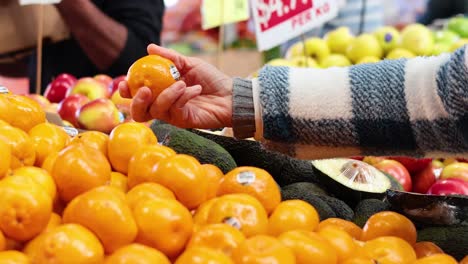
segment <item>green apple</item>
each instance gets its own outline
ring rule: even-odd
[[[374,35],[366,33],[359,36],[352,41],[348,47],[346,55],[354,64],[363,58],[369,56],[373,56],[379,58],[383,57],[383,51],[377,39]]]
[[[325,58],[330,55],[330,51],[326,41],[320,38],[314,37],[306,39],[305,44],[305,51],[307,55],[316,60],[320,62]]]
[[[318,63],[312,58],[303,56],[296,56],[298,57],[291,58],[290,61],[297,67],[302,67],[317,68],[319,67]]]
[[[273,59],[267,62],[266,64],[272,66],[282,66],[295,67],[296,65],[291,61],[286,59],[280,58],[275,58],[277,59]]]
[[[461,37],[463,38],[467,38],[468,36],[468,18],[462,17],[456,17],[452,18],[448,21],[447,28],[448,29],[456,33]]]
[[[415,54],[408,50],[401,48],[396,48],[391,51],[390,51],[386,57],[386,59],[392,59],[409,58],[414,58],[415,56]]]
[[[462,39],[461,39],[454,43],[452,45],[450,48],[450,52],[454,52],[455,51],[463,46],[468,45],[468,38],[464,38]]]
[[[401,47],[406,49],[410,51],[416,55],[427,56],[425,55],[430,55],[433,49],[434,43],[434,38],[432,32],[425,26],[421,24],[413,24],[404,28],[401,34]]]
[[[342,54],[346,54],[346,50],[348,46],[354,38],[354,36],[348,27],[339,27],[334,30],[327,33],[325,37],[324,37],[331,52],[334,53]]]
[[[356,64],[360,64],[375,63],[381,61],[381,59],[377,57],[373,56],[366,56],[359,60]]]
[[[445,43],[452,44],[459,40],[460,38],[460,36],[452,31],[448,30],[438,30],[433,33],[435,43]]]
[[[320,65],[322,68],[337,67],[344,67],[349,66],[352,64],[351,63],[347,57],[341,54],[332,54],[330,55],[321,61]]]
[[[388,52],[388,51],[393,49],[399,44],[400,40],[400,35],[399,31],[395,28],[390,26],[384,26],[379,28],[373,33],[379,42],[384,52]]]
[[[86,96],[91,100],[93,100],[101,98],[109,98],[110,96],[108,88],[101,82],[91,77],[85,77],[78,79],[78,80],[75,84],[71,90],[70,94],[81,94]]]
[[[452,44],[448,43],[440,42],[442,43],[435,43],[431,55],[435,55],[436,56],[445,53],[450,52],[450,47],[451,49]]]
[[[304,56],[304,47],[302,42],[297,42],[287,49],[285,57],[287,59],[290,59],[299,56]]]

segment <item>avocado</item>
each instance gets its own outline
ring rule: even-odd
[[[319,183],[318,178],[312,165],[309,160],[302,160],[293,158],[285,154],[267,149],[259,142],[251,140],[241,140],[230,137],[198,130],[189,130],[194,133],[217,143],[229,152],[234,159],[238,166],[251,166],[263,169],[269,172],[280,186],[284,186],[290,184],[298,182],[306,182]]]
[[[350,207],[343,201],[337,198],[329,196],[325,196],[321,195],[322,196],[318,196],[329,205],[333,210],[338,218],[339,218],[350,221],[354,218],[354,212],[351,207]]]
[[[459,261],[468,254],[468,226],[445,226],[441,227],[432,227],[423,229],[418,231],[417,241],[429,241],[434,243],[438,246],[447,254],[451,255]]]
[[[390,189],[393,190],[400,191],[404,191],[403,187],[399,181],[394,177],[389,174],[382,172],[388,178],[391,183],[391,185]]]
[[[178,128],[174,126],[155,121],[150,126],[153,131],[162,145],[170,147],[179,154],[185,154],[190,155],[198,159],[199,162],[203,164],[212,164],[218,166],[225,174],[238,166],[230,154],[222,147],[218,144],[210,140],[193,133],[187,130]]]
[[[317,195],[324,196],[328,196],[328,193],[322,188],[316,184],[309,182],[299,182],[291,184],[282,187],[282,189],[294,192],[306,192]]]
[[[354,215],[353,222],[357,225],[361,227],[363,227],[369,218],[376,213],[389,210],[390,208],[389,204],[381,200],[375,199],[365,199],[360,202],[356,207],[354,211]]]
[[[305,201],[312,205],[317,211],[320,217],[321,222],[322,221],[329,218],[337,217],[335,213],[331,207],[318,195],[314,194],[313,193],[307,184],[301,183],[300,184],[296,183],[291,186],[284,186],[281,190],[282,200],[292,200],[297,199]]]
[[[392,190],[388,190],[386,196],[386,200],[390,203],[391,209],[406,216],[414,222],[418,226],[462,225],[460,224],[468,225],[468,196],[460,195],[430,195],[407,192]]]
[[[316,174],[320,175],[318,182],[322,185],[326,187],[326,189],[336,197],[347,202],[351,207],[355,206],[360,200],[372,198],[381,199],[385,196],[386,191],[391,188],[391,182],[386,175],[368,164],[358,160],[343,158],[338,158],[334,159],[329,159],[315,160],[311,162],[316,170]]]

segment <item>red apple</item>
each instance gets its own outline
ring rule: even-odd
[[[72,89],[70,94],[80,94],[84,95],[90,99],[91,100],[93,100],[101,98],[107,98],[110,96],[107,87],[105,86],[100,82],[90,77],[86,77],[79,79]]]
[[[58,103],[64,99],[69,93],[74,84],[71,80],[64,77],[60,78],[58,78],[51,82],[47,87],[44,93],[45,98],[47,98],[50,102],[54,103]]]
[[[455,194],[468,195],[468,182],[463,181],[458,179],[446,179],[442,180],[439,180],[434,183],[428,191],[427,194],[440,195],[448,195]]]
[[[41,95],[37,94],[28,94],[24,96],[31,98],[32,99],[41,105],[42,108],[45,109],[50,105],[50,101],[45,97]]]
[[[426,193],[429,189],[436,181],[439,178],[443,168],[443,164],[442,162],[438,160],[434,160],[423,170],[416,174],[414,176],[412,180],[413,186],[413,192],[422,193],[422,194]]]
[[[105,87],[109,87],[109,86],[113,81],[112,77],[109,76],[105,74],[97,74],[99,75],[95,75],[93,78],[104,85]]]
[[[71,123],[74,127],[78,127],[78,123],[76,118],[76,114],[81,107],[90,101],[89,98],[81,94],[75,94],[67,97],[58,105],[58,107],[57,111],[61,118]]]
[[[108,86],[108,87],[110,91],[111,96],[112,95],[118,90],[118,86],[120,82],[125,80],[126,76],[124,74],[113,79],[112,83]]]
[[[387,173],[397,179],[400,184],[402,185],[404,190],[408,192],[412,190],[412,182],[410,174],[406,168],[399,162],[394,160],[387,159],[382,161],[381,161],[374,165],[373,166],[378,169],[382,171]]]
[[[61,73],[63,74],[59,74],[55,79],[56,80],[65,80],[71,83],[72,84],[76,83],[77,79],[76,77],[71,74],[65,73]]]
[[[468,163],[464,162],[455,162],[457,163],[452,163],[448,165],[442,170],[441,179],[458,178],[468,182]]]
[[[116,107],[112,101],[108,99],[104,98],[100,98],[92,101],[84,105],[77,113],[77,117],[78,123],[80,127],[89,130],[93,130],[102,132],[106,133],[110,133],[112,129],[122,122],[121,115]]]

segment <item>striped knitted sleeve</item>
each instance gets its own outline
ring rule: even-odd
[[[257,86],[261,111],[263,141],[266,146],[300,158],[306,159],[360,155],[406,155],[418,157],[426,156],[433,157],[468,156],[468,73],[466,48],[462,48],[451,54],[446,54],[435,57],[420,57],[412,59],[386,60],[378,63],[357,65],[349,67],[322,69],[313,69],[278,67],[266,66],[259,74]]]

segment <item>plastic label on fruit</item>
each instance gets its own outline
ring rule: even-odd
[[[0,94],[8,94],[11,92],[5,87],[0,85]]]
[[[178,70],[174,65],[170,65],[170,70],[171,74],[175,80],[179,80],[180,78],[180,74]]]
[[[239,230],[242,228],[242,225],[238,219],[234,217],[228,217],[223,220],[224,225],[225,224],[227,224]]]
[[[256,176],[253,172],[249,171],[245,171],[240,173],[237,175],[237,180],[240,184],[244,185],[248,185],[252,183],[256,180]]]
[[[79,131],[75,128],[71,127],[63,127],[63,128],[68,135],[72,137],[76,137],[74,136],[78,135]]]

